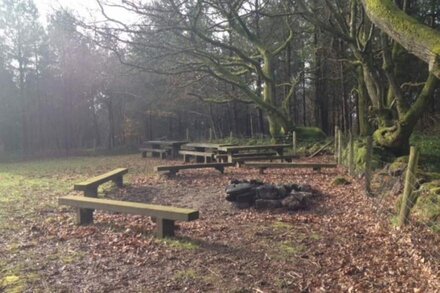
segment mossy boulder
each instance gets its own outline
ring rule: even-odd
[[[440,232],[440,179],[435,181],[429,182],[422,185],[420,189],[420,193],[412,211],[415,217],[426,224],[434,228],[437,227],[438,232]]]
[[[440,180],[433,180],[435,181],[428,182],[421,185],[420,190],[423,192],[431,193],[440,194]]]
[[[407,167],[408,163],[408,156],[403,156],[395,159],[388,167],[388,171],[390,175],[395,176],[400,176],[403,174]]]
[[[296,127],[295,130],[296,136],[299,142],[300,141],[317,141],[326,139],[326,135],[320,128],[316,127]]]
[[[440,173],[432,172],[425,172],[421,170],[418,170],[417,175],[418,179],[419,177],[421,181],[422,179],[422,182],[429,182],[437,180],[440,180]]]
[[[367,148],[366,139],[356,139],[354,142],[354,155],[355,173],[363,173],[365,170],[367,152]],[[372,170],[384,167],[385,164],[393,161],[395,157],[384,149],[377,146],[373,146],[372,155],[371,166]],[[348,143],[347,143],[342,146],[344,146],[342,154],[342,162],[348,166],[349,160],[349,155],[350,149]]]

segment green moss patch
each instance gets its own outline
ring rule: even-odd
[[[440,193],[438,193],[439,189],[436,189],[435,192],[431,192],[423,193],[419,197],[415,205],[413,210],[414,214],[424,222],[428,224],[435,224],[440,225]]]
[[[344,177],[340,176],[338,177],[337,177],[333,180],[332,185],[336,186],[347,185],[351,184],[351,182]]]
[[[367,151],[366,139],[356,139],[353,144],[354,153],[354,157],[355,171],[358,173],[363,173],[365,170]],[[371,164],[372,171],[373,170],[383,167],[387,163],[393,162],[396,157],[382,148],[377,146],[373,146]],[[348,143],[343,145],[342,160],[346,166],[349,162],[350,150]]]
[[[317,141],[326,139],[326,135],[320,128],[316,127],[296,127],[295,130],[296,136],[299,141]]]
[[[276,230],[292,230],[294,228],[293,225],[292,225],[288,223],[279,221],[275,221],[272,225],[272,227]]]
[[[290,259],[293,257],[295,257],[304,252],[306,248],[304,244],[300,243],[296,243],[292,241],[286,241],[280,243],[276,245],[276,249],[277,253],[274,256],[279,259]]]
[[[403,174],[407,167],[408,161],[408,156],[402,156],[404,157],[399,157],[390,164],[388,168],[390,175],[395,176],[399,176]]]
[[[173,280],[180,282],[188,281],[191,280],[195,280],[199,278],[199,276],[196,271],[192,269],[187,269],[189,270],[180,270],[175,273],[173,277]]]
[[[163,239],[157,239],[157,241],[159,241],[168,246],[169,247],[180,250],[195,250],[199,248],[199,244],[196,243],[192,241],[180,239],[176,239],[167,238]]]

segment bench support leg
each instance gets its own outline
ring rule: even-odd
[[[224,174],[224,167],[223,166],[219,166],[214,168],[216,169],[222,174]]]
[[[168,178],[172,178],[176,176],[177,172],[176,170],[167,170],[169,171],[160,172],[160,175],[162,175]]]
[[[83,225],[92,224],[93,222],[93,209],[89,209],[77,208],[77,216],[76,221],[78,225]]]
[[[174,220],[162,219],[158,219],[156,220],[157,230],[157,236],[160,238],[166,237],[170,237],[174,236],[175,224],[174,226],[175,222]]]
[[[95,199],[98,195],[97,187],[90,187],[84,190],[84,196],[89,197],[95,197]]]
[[[142,152],[142,158],[146,158],[147,156],[147,152]]]
[[[187,155],[183,155],[184,161],[186,163],[190,161],[189,156]]]
[[[122,188],[123,186],[123,177],[121,176],[119,176],[114,179],[113,180],[113,181],[117,187]]]

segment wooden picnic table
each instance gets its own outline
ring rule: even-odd
[[[219,147],[218,150],[226,153],[228,157],[228,162],[233,162],[233,156],[240,153],[241,152],[245,151],[258,150],[272,150],[276,152],[278,156],[283,156],[284,150],[286,148],[291,147],[291,145],[289,144],[272,144],[270,145],[256,145],[226,146]]]
[[[189,156],[193,156],[196,158],[196,162],[206,162],[204,163],[211,162],[214,158],[214,156],[220,153],[226,153],[222,152],[218,152],[218,148],[225,146],[229,146],[232,144],[222,143],[224,144],[214,143],[198,142],[200,143],[189,143],[184,145],[182,149],[179,153],[183,155],[185,162],[189,161]]]
[[[169,149],[171,152],[171,158],[176,158],[178,157],[178,153],[182,145],[183,145],[189,142],[185,141],[172,141],[158,140],[155,140],[151,141],[145,141],[144,144],[150,146],[154,149]]]

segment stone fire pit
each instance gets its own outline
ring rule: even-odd
[[[316,194],[310,185],[306,184],[288,184],[280,185],[266,184],[258,180],[232,180],[226,188],[226,200],[231,202],[240,209],[249,208],[253,206],[257,209],[273,209],[284,208],[291,211],[305,209],[308,207],[312,199]]]

